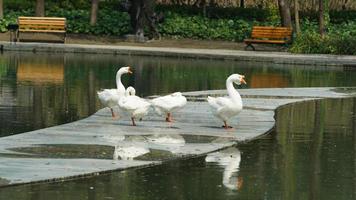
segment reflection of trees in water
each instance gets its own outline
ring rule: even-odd
[[[16,81],[11,81],[16,79],[16,70],[15,66],[17,65],[17,61],[18,55],[16,54],[12,54],[7,57],[5,56],[0,56],[0,136],[3,136],[4,134],[15,133],[14,128],[17,117],[15,113],[21,108],[16,106]]]
[[[238,69],[238,66],[233,66],[233,62],[216,62],[204,60],[184,59],[168,59],[164,58],[157,61],[153,60],[144,62],[145,63],[140,65],[145,67],[139,70],[143,73],[140,75],[144,81],[135,81],[137,88],[141,88],[141,91],[144,91],[144,95],[161,94],[165,94],[180,91],[207,90],[208,89],[221,89],[225,88],[225,83],[226,77],[235,71],[246,71],[246,69]]]
[[[324,100],[300,103],[290,106],[286,106],[278,110],[276,117],[277,121],[276,128],[276,133],[267,136],[259,140],[253,141],[248,144],[239,146],[239,149],[245,153],[242,156],[242,162],[240,166],[240,174],[244,179],[244,185],[241,191],[242,196],[247,195],[245,188],[255,188],[255,191],[249,194],[257,198],[278,199],[296,199],[303,197],[310,199],[353,199],[355,170],[356,154],[355,143],[355,121],[354,119],[356,98],[352,99],[338,99]]]

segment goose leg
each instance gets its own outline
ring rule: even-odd
[[[222,127],[225,129],[232,129],[232,127],[227,125],[227,123],[228,122],[224,121],[224,125]]]
[[[113,119],[117,119],[121,117],[120,116],[115,114],[114,110],[111,108],[110,108],[112,116]]]
[[[134,126],[136,126],[136,124],[134,118],[135,117],[131,117],[133,127]]]
[[[166,122],[173,122],[173,120],[171,114],[172,113],[167,113]]]
[[[116,116],[112,108],[110,108],[113,120],[114,118],[115,120]]]

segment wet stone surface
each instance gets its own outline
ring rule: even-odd
[[[239,90],[242,95],[245,108],[241,113],[229,122],[234,128],[226,131],[221,127],[222,123],[213,116],[207,103],[203,101],[206,95],[225,96],[226,90],[191,92],[185,94],[191,101],[180,111],[173,114],[174,123],[166,123],[163,117],[151,113],[142,120],[137,122],[138,126],[133,127],[129,118],[123,115],[120,119],[112,119],[109,109],[102,109],[93,115],[85,119],[71,123],[16,135],[0,138],[0,186],[4,186],[42,181],[53,181],[85,176],[91,176],[116,170],[123,170],[129,168],[155,165],[172,160],[202,155],[232,146],[240,142],[252,140],[271,131],[275,125],[274,113],[278,107],[290,103],[323,98],[343,98],[356,96],[356,89],[352,88],[297,88],[293,89],[257,89]]]

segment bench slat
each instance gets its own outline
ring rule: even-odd
[[[20,26],[20,29],[38,29],[36,28],[43,29],[63,29],[64,31],[65,27],[61,26],[53,25],[32,25],[28,24],[30,25]]]
[[[292,28],[285,27],[281,27],[267,26],[253,26],[253,29],[290,29]]]
[[[61,33],[59,32],[67,32],[65,30],[51,29],[19,29],[19,31],[24,32],[31,32],[29,31],[34,32],[39,31],[43,32],[46,31],[57,32]]]
[[[290,31],[276,31],[272,30],[274,31],[264,30],[265,31],[259,30],[254,30],[253,29],[252,34],[264,33],[268,34],[266,33],[271,34],[285,34],[287,35],[291,33]]]
[[[33,24],[27,23],[29,24],[19,24],[20,27],[33,26],[48,26],[61,27],[65,28],[65,26],[60,24],[43,24],[45,23],[37,24]]]
[[[289,36],[292,34],[287,33],[289,34],[285,33],[277,33],[279,32],[275,33],[263,32],[258,32],[256,33],[255,31],[253,34],[252,32],[252,37],[256,35],[256,36],[260,35],[264,35],[279,36]]]
[[[245,39],[244,42],[247,43],[265,43],[280,44],[284,44],[288,42],[289,41],[281,40],[270,40],[254,39]]]
[[[282,39],[287,40],[291,39],[291,37],[283,35],[256,35],[258,36],[254,35],[254,36],[250,38],[255,38],[253,39],[258,38],[273,39]]]
[[[53,31],[64,32],[67,30],[63,29],[59,29],[51,28],[53,29],[45,28],[35,28],[37,29],[29,28],[23,28],[19,29],[20,33],[22,31],[30,31],[28,30],[35,31],[37,30],[40,31],[48,30]]]
[[[34,24],[54,24],[58,25],[65,26],[66,23],[65,22],[51,21],[19,21],[18,25],[19,23],[19,25]]]
[[[21,16],[17,18],[20,20],[26,19],[41,20],[64,20],[65,22],[66,18],[58,17],[25,17]]]

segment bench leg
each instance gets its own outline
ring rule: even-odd
[[[67,34],[65,33],[64,32],[63,43],[66,43],[66,38]]]
[[[20,42],[20,31],[18,31],[17,38],[17,42]]]
[[[286,42],[282,47],[281,49],[284,51],[287,51],[289,47],[289,46]]]
[[[19,32],[18,29],[15,33],[15,43],[19,41]]]
[[[255,47],[251,44],[253,43],[247,43],[247,44],[244,49],[247,50],[249,46],[250,47],[251,47],[253,51],[255,51]]]
[[[14,32],[12,31],[10,31],[10,41],[9,39],[10,44],[13,42],[14,38],[13,39]]]

